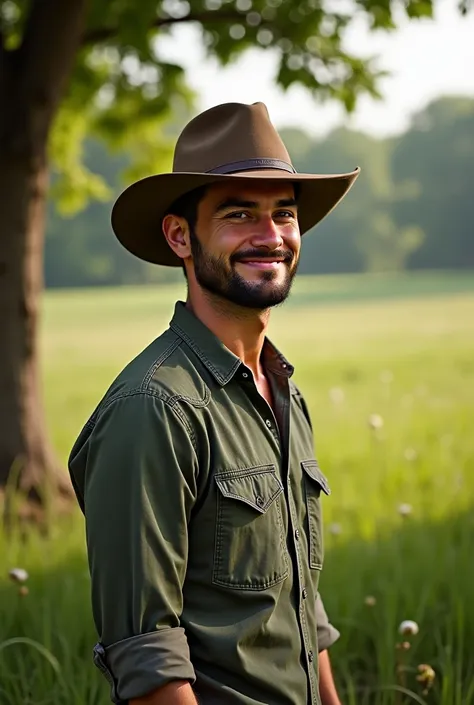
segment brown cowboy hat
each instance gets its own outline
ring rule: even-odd
[[[359,168],[344,174],[299,174],[293,167],[287,150],[270,120],[266,106],[262,103],[253,104],[227,103],[212,108],[202,113],[187,124],[177,141],[172,172],[147,177],[131,185],[118,198],[112,210],[112,227],[121,244],[133,254],[146,261],[169,266],[181,266],[182,260],[173,253],[161,230],[162,219],[176,199],[198,187],[215,183],[249,180],[264,182],[280,180],[299,183],[298,218],[302,235],[323,219],[344,197],[359,174]]]

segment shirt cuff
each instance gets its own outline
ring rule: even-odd
[[[340,636],[340,633],[330,622],[320,595],[318,592],[316,600],[316,617],[317,629],[318,651],[320,652],[326,650],[334,644]]]
[[[108,680],[111,687],[111,700],[118,705],[125,705],[130,699],[140,697],[148,694],[172,681],[179,680],[195,682],[195,672],[190,659],[189,649],[184,629],[180,627],[161,630],[128,638],[106,647],[98,643],[94,649],[94,663]]]
[[[322,628],[318,628],[318,651],[321,652],[331,647],[340,637],[340,633],[334,626],[327,622]]]

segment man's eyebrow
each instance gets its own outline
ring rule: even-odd
[[[246,209],[258,208],[259,204],[255,201],[250,201],[239,199],[235,197],[230,197],[222,202],[216,207],[215,212],[216,214],[229,209],[230,208],[248,208]],[[289,198],[279,199],[274,206],[280,208],[285,207],[293,207],[297,205],[296,201],[293,197]]]
[[[278,200],[276,206],[279,207],[292,207],[297,206],[297,202],[295,198],[291,197],[291,198],[282,199]]]
[[[258,207],[258,203],[254,201],[248,201],[236,198],[237,197],[231,197],[226,199],[217,206],[215,212],[218,213],[222,211],[226,210],[230,208],[254,208]]]

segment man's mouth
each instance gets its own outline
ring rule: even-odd
[[[279,266],[284,264],[284,259],[258,259],[250,260],[244,259],[246,260],[239,260],[240,263],[253,268],[263,270],[276,270]]]

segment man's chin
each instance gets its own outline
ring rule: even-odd
[[[283,290],[279,287],[277,290],[271,291],[256,291],[248,290],[245,292],[229,292],[229,299],[235,304],[246,308],[258,310],[264,310],[279,305],[285,301],[289,294],[289,290],[286,288]]]

